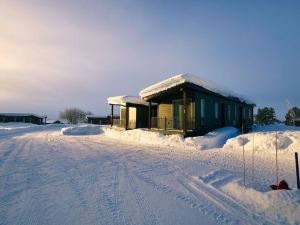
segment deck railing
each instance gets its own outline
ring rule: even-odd
[[[180,119],[182,118],[168,118],[166,117],[162,118],[156,117],[152,117],[151,120],[151,128],[159,129],[164,130],[183,130],[183,121]],[[193,118],[187,118],[186,123],[186,129],[189,130],[194,130],[195,128],[195,119]]]
[[[113,126],[119,127],[126,128],[126,124],[126,120],[124,119],[113,119]],[[128,126],[127,128],[130,129],[135,129],[136,127],[136,121],[134,120],[129,120],[128,122]]]

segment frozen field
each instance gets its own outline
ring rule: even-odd
[[[245,135],[246,165],[246,187],[243,186],[243,171],[242,150],[240,144],[240,137],[236,135],[233,129],[221,130],[204,137],[184,140],[178,136],[166,137],[150,132],[138,130],[125,133],[104,127],[86,126],[61,130],[62,126],[34,126],[0,125],[0,224],[45,224],[101,224],[105,225],[114,224],[168,224],[172,225],[199,224],[300,224],[300,194],[298,190],[284,191],[269,191],[269,185],[276,183],[274,152],[265,148],[272,148],[272,133],[269,129],[256,133],[259,145],[255,154],[254,178],[252,172],[252,153],[251,134]],[[279,177],[288,181],[290,187],[295,188],[295,173],[293,151],[300,138],[299,130],[288,131],[280,130],[281,140],[279,159]],[[234,136],[225,145],[224,137]],[[220,148],[221,142],[224,147]]]

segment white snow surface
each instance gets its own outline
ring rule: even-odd
[[[224,148],[230,148],[234,149],[241,148],[244,143],[246,149],[250,149],[250,150],[254,149],[255,154],[264,154],[268,155],[273,154],[276,150],[276,134],[277,136],[277,142],[278,154],[283,154],[292,155],[299,150],[300,142],[300,127],[293,127],[282,125],[271,125],[269,126],[261,126],[256,128],[254,132],[242,135],[236,138],[230,139],[225,144]]]
[[[255,151],[254,167],[252,167],[252,147],[245,145],[246,185],[242,185],[243,171],[242,149],[240,145],[221,147],[227,138],[234,137],[226,141],[239,140],[242,136],[236,136],[235,128],[226,128],[215,131],[204,137],[185,139],[178,135],[164,136],[158,133],[141,130],[121,131],[105,126],[78,125],[66,128],[72,135],[64,135],[61,131],[62,125],[44,126],[29,125],[24,133],[15,124],[5,124],[6,128],[19,131],[8,135],[0,131],[0,224],[87,224],[164,224],[168,225],[197,224],[300,224],[299,210],[300,204],[300,192],[296,190],[286,191],[270,191],[269,185],[275,182],[275,170],[274,151]],[[280,154],[278,158],[279,162],[279,177],[286,180],[291,188],[295,189],[296,185],[294,163],[294,157],[289,154]],[[300,139],[300,135],[288,127],[276,127],[270,128],[264,127],[265,136],[279,129],[283,132],[294,132],[295,139]],[[90,135],[96,127],[100,135]],[[254,134],[261,133],[258,127]],[[286,147],[284,151],[290,151]]]
[[[219,148],[223,146],[229,138],[233,138],[233,137],[237,136],[237,129],[233,127],[229,127],[221,128],[209,133],[204,136],[188,138],[184,139],[181,135],[164,135],[158,132],[150,132],[145,129],[124,130],[120,130],[112,128],[108,126],[103,126],[102,129],[104,134],[108,137],[134,142],[146,144],[156,145],[173,146],[181,146],[187,148],[192,148],[204,150],[206,149]]]
[[[110,97],[107,99],[108,103],[109,104],[125,106],[127,102],[128,103],[143,105],[148,105],[148,103],[142,100],[141,97],[137,96],[130,96],[124,95],[122,96],[118,96]]]
[[[202,150],[217,148],[222,148],[224,144],[225,144],[227,140],[235,137],[238,135],[238,131],[236,128],[232,127],[223,127],[225,128],[220,128],[213,131],[203,136],[194,137],[188,138],[185,139],[186,143],[189,143]]]
[[[139,95],[143,98],[145,98],[152,95],[169,89],[184,83],[191,83],[202,87],[206,89],[215,93],[217,93],[226,97],[235,97],[239,99],[240,101],[245,102],[249,104],[254,104],[253,102],[249,100],[244,97],[233,92],[222,86],[211,81],[207,81],[206,79],[187,73],[183,74],[179,74],[155,84],[148,87],[140,91]]]
[[[238,182],[230,182],[221,188],[222,190],[240,202],[253,210],[264,214],[269,217],[273,218],[281,224],[299,224],[300,220],[299,218],[300,206],[300,190],[296,190],[286,191],[282,190],[276,191],[260,192],[252,188],[248,188],[243,186]]]

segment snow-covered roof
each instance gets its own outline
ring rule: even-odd
[[[44,118],[48,116],[42,115],[44,116],[40,116],[32,113],[0,113],[0,116],[7,116],[12,117],[27,116],[32,116],[40,118]]]
[[[148,103],[142,100],[141,97],[137,96],[130,96],[125,95],[121,96],[116,96],[107,98],[108,104],[117,105],[126,106],[126,102],[127,103],[142,105],[148,105]]]
[[[146,88],[142,90],[139,94],[142,98],[143,99],[150,96],[169,89],[184,83],[191,83],[204,88],[208,90],[221,95],[225,97],[229,97],[238,98],[239,100],[248,104],[254,104],[253,102],[246,99],[245,98],[230,91],[220,85],[214,83],[210,81],[206,81],[205,79],[187,73],[185,74],[179,74],[155,84]]]

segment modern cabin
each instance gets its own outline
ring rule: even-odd
[[[16,122],[31,123],[41,125],[46,123],[47,116],[39,116],[34,114],[26,113],[0,113],[0,122],[6,123],[11,122]]]
[[[157,104],[157,114],[153,115],[149,114],[148,127],[152,130],[156,130],[166,134],[171,133],[182,133],[185,137],[192,136],[203,135],[215,129],[227,126],[233,126],[244,131],[251,130],[253,123],[253,109],[255,104],[241,97],[230,92],[219,86],[203,80],[195,76],[188,74],[180,74],[146,88],[140,92],[142,100],[149,103],[149,109],[153,104]]]
[[[141,98],[137,96],[117,96],[113,97],[109,97],[107,100],[109,105],[111,105],[111,120],[110,122],[111,126],[114,126],[123,128],[127,130],[127,129],[146,128],[148,125],[148,103],[141,100]],[[114,111],[114,107],[115,107],[118,106],[119,108],[119,119],[115,119]]]

